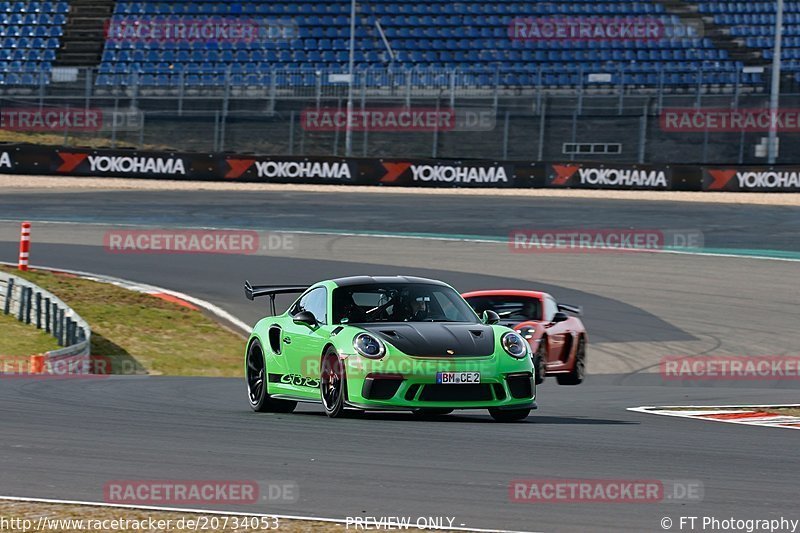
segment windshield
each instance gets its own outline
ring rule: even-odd
[[[497,313],[501,320],[511,320],[519,322],[529,320],[542,320],[542,309],[541,300],[537,298],[520,296],[477,296],[468,298],[466,300],[478,314],[487,310],[491,310]]]
[[[338,287],[333,292],[333,314],[335,323],[345,324],[354,323],[399,322],[466,322],[475,323],[479,322],[478,317],[456,291],[448,287],[434,284],[421,284],[398,283],[396,284],[373,284]]]

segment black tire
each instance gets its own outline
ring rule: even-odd
[[[296,407],[297,402],[285,400],[274,399],[269,396],[267,388],[267,379],[268,373],[266,367],[266,361],[262,346],[256,338],[249,346],[246,358],[246,382],[248,390],[248,397],[250,406],[253,411],[262,412],[291,413]]]
[[[419,408],[412,410],[414,416],[420,419],[434,419],[443,416],[447,415],[453,412],[453,409],[439,408]]]
[[[546,374],[545,368],[546,356],[546,339],[544,336],[540,341],[540,342],[536,352],[532,357],[534,370],[535,384],[539,385],[544,382]]]
[[[514,422],[523,420],[527,418],[530,412],[531,408],[519,409],[498,409],[494,408],[488,410],[493,419],[498,422]]]
[[[585,367],[586,363],[586,345],[584,337],[582,336],[578,339],[578,344],[576,350],[576,360],[574,365],[572,371],[566,374],[560,374],[556,375],[558,384],[563,385],[572,386],[581,384],[584,381],[586,373]]]
[[[343,364],[334,348],[329,348],[323,356],[321,365],[320,388],[321,400],[327,416],[331,418],[335,418],[343,416],[345,403],[346,387],[346,378]]]

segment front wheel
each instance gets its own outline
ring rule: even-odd
[[[585,368],[586,364],[586,345],[584,337],[579,337],[578,344],[576,350],[575,363],[572,370],[566,374],[558,374],[556,377],[559,385],[579,385],[584,381],[586,372]]]
[[[344,411],[346,379],[342,362],[337,353],[334,349],[330,348],[323,357],[321,367],[320,389],[322,402],[327,416],[332,418],[341,417]]]
[[[495,421],[502,422],[512,422],[524,420],[528,417],[531,409],[527,408],[523,409],[498,409],[489,409],[489,413]]]
[[[251,409],[257,412],[267,412],[290,413],[295,409],[297,402],[291,401],[274,399],[269,396],[267,388],[267,375],[266,362],[262,346],[258,340],[254,340],[249,346],[246,359],[246,379],[248,390],[248,396]]]

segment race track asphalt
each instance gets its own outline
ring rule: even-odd
[[[564,301],[584,305],[591,340],[589,380],[579,387],[558,387],[551,378],[539,389],[539,409],[522,424],[495,424],[483,411],[468,411],[437,421],[418,421],[403,413],[328,420],[317,406],[302,406],[294,415],[252,414],[247,407],[242,379],[127,377],[88,380],[0,380],[0,473],[0,495],[103,501],[103,485],[123,479],[215,479],[290,480],[299,486],[300,501],[237,506],[236,510],[338,518],[350,516],[451,516],[459,526],[537,531],[661,531],[662,517],[713,516],[720,518],[797,518],[798,433],[787,429],[760,428],[646,415],[624,410],[639,405],[799,403],[797,382],[664,383],[656,365],[663,355],[712,353],[796,355],[799,341],[797,262],[670,254],[511,254],[503,244],[317,234],[313,231],[448,233],[502,237],[515,227],[638,227],[703,230],[707,247],[799,251],[800,209],[576,200],[398,196],[346,194],[332,199],[313,194],[119,192],[0,193],[0,219],[65,222],[34,225],[33,264],[101,273],[157,285],[207,299],[251,324],[262,314],[260,306],[242,299],[241,281],[305,283],[351,273],[407,273],[442,278],[460,289],[541,286]],[[102,234],[116,224],[298,230],[296,248],[259,255],[122,255],[106,253]],[[512,480],[554,478],[689,480],[703,485],[703,501],[624,504],[513,503],[508,496]],[[0,221],[0,260],[15,261],[17,223]]]

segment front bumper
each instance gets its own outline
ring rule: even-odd
[[[492,408],[535,408],[535,386],[530,358],[518,360],[504,354],[496,354],[490,357],[474,358],[415,358],[395,355],[379,360],[371,360],[355,355],[344,357],[347,380],[347,401],[350,406],[366,409],[405,409],[428,408],[467,409]],[[437,372],[480,372],[481,380],[479,384],[436,384]]]

